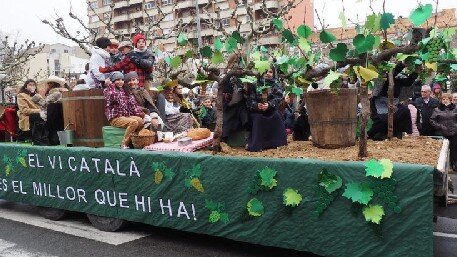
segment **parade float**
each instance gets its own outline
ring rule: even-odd
[[[366,141],[365,127],[369,113],[362,112],[360,146],[356,146],[356,95],[354,90],[352,106],[342,106],[345,112],[332,111],[333,118],[318,111],[327,105],[332,107],[332,102],[324,99],[314,101],[317,107],[310,118],[315,126],[312,132],[313,142],[292,142],[287,146],[258,153],[249,153],[241,149],[224,148],[220,143],[222,123],[222,90],[218,90],[218,118],[213,145],[214,152],[181,153],[139,150],[122,150],[111,148],[91,148],[101,143],[101,126],[105,125],[101,116],[89,118],[83,114],[101,102],[100,92],[76,97],[69,95],[63,100],[66,125],[71,124],[77,144],[90,147],[41,147],[0,143],[0,199],[40,206],[42,215],[51,219],[62,219],[68,211],[84,212],[98,229],[110,231],[119,230],[129,221],[222,237],[250,243],[309,252],[324,256],[433,256],[433,220],[434,212],[453,217],[452,206],[446,206],[452,196],[448,194],[449,141],[426,138],[410,138],[380,142]],[[357,77],[361,84],[359,92],[363,110],[368,110],[368,89],[375,78],[389,77],[395,59],[413,65],[423,65],[442,73],[457,69],[454,63],[456,52],[449,47],[456,29],[415,29],[406,43],[388,41],[387,32],[394,22],[393,14],[384,12],[369,17],[350,45],[339,43],[335,46],[336,37],[324,27],[318,36],[321,44],[317,48],[311,43],[312,30],[305,24],[296,29],[296,34],[287,28],[280,17],[273,19],[270,26],[283,36],[284,47],[271,50],[264,47],[251,47],[256,33],[245,39],[236,31],[195,52],[188,50],[186,54],[167,57],[161,65],[173,79],[179,79],[187,58],[197,56],[208,61],[209,65],[199,67],[196,84],[203,86],[212,80],[224,85],[231,76],[242,77],[246,83],[252,83],[252,76],[260,76],[271,66],[271,55],[276,59],[275,65],[282,71],[283,79],[292,91],[298,94],[316,77],[323,77],[328,90],[328,100],[346,91],[339,88],[343,74],[337,69],[349,65],[349,75]],[[414,26],[420,26],[432,19],[433,9],[432,5],[419,5],[411,14],[410,19]],[[218,65],[225,63],[224,54],[233,55],[240,48],[245,54],[236,57],[240,60],[224,76],[220,76]],[[333,150],[318,148],[330,145],[334,148],[331,137],[323,133],[336,128],[347,132]],[[322,69],[311,69],[320,60],[323,48],[330,48],[329,57],[335,65]],[[179,34],[178,45],[184,48],[190,44],[185,34]],[[425,145],[429,152],[424,153],[411,150]],[[80,101],[92,101],[93,105],[79,104]],[[313,97],[310,93],[308,102],[312,105]],[[71,103],[73,108],[65,109]]]

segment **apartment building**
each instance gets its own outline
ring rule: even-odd
[[[263,0],[248,0],[246,4],[250,5],[252,15],[248,15],[244,4],[238,4],[233,0],[216,0],[212,1],[206,0],[94,0],[89,3],[88,9],[89,19],[89,28],[96,29],[99,33],[109,35],[106,24],[112,14],[111,27],[118,32],[128,37],[135,33],[135,28],[148,29],[148,24],[160,21],[160,28],[155,27],[150,30],[152,35],[167,37],[179,23],[186,24],[184,31],[192,43],[197,45],[197,16],[200,18],[200,34],[203,44],[210,44],[214,42],[215,37],[223,35],[213,28],[220,23],[225,30],[230,33],[235,30],[238,22],[242,23],[240,30],[241,34],[249,34],[252,22],[256,28],[267,25],[265,8],[272,13],[279,10],[288,0],[266,0],[263,6]],[[313,28],[314,21],[312,0],[303,0],[296,8],[292,9],[286,17],[290,18],[288,26],[295,28],[304,23]],[[160,47],[166,52],[176,48],[176,37],[158,39],[150,43]],[[275,33],[271,33],[261,38],[259,45],[276,45],[281,43],[281,36]],[[236,9],[236,18],[232,15]],[[217,24],[212,21],[217,20]],[[158,6],[162,11],[160,13]],[[197,7],[199,11],[197,15]]]

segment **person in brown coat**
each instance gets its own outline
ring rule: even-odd
[[[441,102],[438,107],[434,109],[433,113],[430,119],[430,123],[434,128],[437,134],[446,137],[450,142],[450,157],[451,165],[452,169],[457,170],[457,110],[456,105],[451,102],[452,98],[451,94],[447,93],[443,93],[441,97]]]
[[[22,133],[27,134],[27,136],[24,136],[30,138],[30,123],[29,119],[32,114],[40,114],[40,108],[37,104],[32,101],[32,97],[36,94],[36,83],[34,80],[28,79],[21,88],[17,98],[18,109],[19,127]]]

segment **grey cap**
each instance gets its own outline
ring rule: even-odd
[[[110,80],[113,82],[120,79],[124,79],[124,75],[120,72],[119,71],[115,71],[111,73],[110,76]]]
[[[128,73],[124,76],[124,80],[127,82],[128,82],[136,78],[138,78],[138,75],[136,71],[132,71]]]
[[[121,49],[125,47],[129,47],[129,48],[133,49],[133,46],[131,42],[129,41],[123,41],[119,44],[118,49],[122,50]]]

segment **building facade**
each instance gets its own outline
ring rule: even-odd
[[[89,61],[89,57],[82,49],[77,46],[70,47],[63,44],[53,44],[51,45],[45,45],[42,51],[33,57],[27,64],[29,71],[29,77],[38,79],[39,80],[44,79],[51,75],[68,78],[77,76],[85,71],[85,66]]]
[[[235,30],[241,21],[240,34],[249,34],[253,22],[255,28],[262,26],[270,26],[267,23],[265,10],[275,13],[288,1],[286,0],[247,0],[251,15],[248,15],[246,5],[238,4],[233,0],[111,0],[91,0],[88,6],[89,28],[97,30],[101,34],[109,35],[109,30],[105,27],[108,23],[116,32],[129,37],[135,33],[137,27],[150,31],[152,35],[166,37],[162,39],[158,39],[151,43],[160,47],[167,52],[176,48],[176,37],[167,37],[178,24],[186,24],[183,30],[191,42],[197,44],[197,17],[200,16],[200,36],[203,44],[210,44],[214,42],[214,38],[223,34],[214,28],[220,25],[229,33]],[[298,6],[290,11],[286,16],[289,21],[289,27],[295,28],[304,23],[312,27],[314,23],[313,6],[313,0],[303,0]],[[281,36],[274,33],[263,36],[258,44],[267,45],[275,45],[281,43]],[[156,27],[149,29],[148,25],[160,21],[160,28]]]

